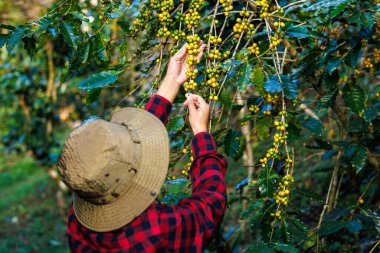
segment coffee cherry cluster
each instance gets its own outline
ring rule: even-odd
[[[270,148],[267,152],[265,156],[261,159],[259,160],[261,164],[262,167],[264,167],[268,164],[267,163],[269,160],[278,158],[278,154],[279,152],[277,148]]]
[[[288,127],[288,124],[284,123],[286,124],[282,124],[282,123],[278,121],[274,121],[274,125],[275,125],[277,130],[284,131],[286,130],[286,127]]]
[[[161,24],[166,25],[170,24],[172,21],[171,15],[170,13],[174,8],[174,0],[165,0],[161,1],[157,0],[152,0],[151,2],[151,6],[155,9],[156,9],[158,13],[157,16]]]
[[[166,37],[171,35],[171,32],[169,31],[167,27],[162,27],[158,30],[157,35],[159,37]]]
[[[248,23],[248,19],[246,18],[240,19],[242,18],[237,18],[236,23],[233,27],[234,37],[235,40],[239,39],[241,33],[242,33],[249,29],[247,28],[253,29],[254,27],[254,25]]]
[[[199,10],[203,7],[204,1],[205,0],[192,0],[190,3],[190,7],[188,11],[188,13],[186,13],[185,18],[186,27],[189,29],[196,27],[201,19],[201,14],[200,16]]]
[[[258,55],[260,54],[260,50],[257,44],[258,43],[253,43],[249,48],[248,46],[249,54],[253,54]]]
[[[186,33],[184,31],[176,30],[172,32],[171,35],[174,40],[182,40],[186,38]]]
[[[287,132],[283,133],[276,133],[273,138],[274,140],[274,145],[278,145],[280,143],[284,143],[287,138],[288,138],[287,134],[289,133]]]
[[[188,80],[190,81],[184,83],[184,89],[186,92],[191,90],[195,90],[198,85],[195,81],[191,79],[192,80]]]
[[[218,84],[217,80],[220,76],[222,72],[222,70],[216,67],[214,68],[212,67],[206,70],[207,78],[208,80],[206,82],[207,85],[213,88],[217,88],[219,84]]]
[[[279,184],[279,190],[277,194],[275,196],[276,202],[277,204],[281,203],[282,204],[287,205],[290,192],[289,188],[290,188],[291,183],[295,182],[294,181],[294,178],[289,174],[288,174],[284,176]]]
[[[218,101],[218,97],[215,93],[211,93],[209,96],[209,100],[212,101],[212,100],[217,101]]]
[[[229,12],[233,10],[232,1],[230,0],[220,0],[221,5],[224,7],[224,15],[227,16],[229,15]]]
[[[270,47],[271,49],[278,46],[282,41],[282,40],[279,35],[278,33],[274,33],[276,34],[273,36],[271,36],[271,42]]]
[[[231,53],[231,52],[232,51],[228,50],[223,53],[223,57],[224,59],[228,58]]]
[[[279,96],[277,95],[273,95],[268,93],[265,97],[265,100],[269,103],[276,104],[278,102]]]
[[[250,14],[246,9],[247,8],[243,8],[240,12],[239,15],[244,18],[244,17],[247,18],[251,15]]]
[[[222,53],[217,49],[212,49],[208,55],[210,59],[214,59],[219,60],[222,58]]]
[[[257,105],[252,105],[249,107],[249,111],[253,113],[256,113],[260,111],[260,107]]]
[[[221,38],[217,36],[212,36],[211,34],[210,39],[210,44],[218,45],[218,44],[222,43],[222,38]],[[206,38],[208,37],[206,36],[205,36]]]
[[[190,150],[190,160],[187,164],[186,168],[181,171],[181,174],[185,176],[186,178],[189,174],[189,172],[191,168],[192,163],[194,159],[193,156],[193,152],[191,148]],[[187,155],[188,153],[188,151],[185,147],[182,151],[183,155]]]
[[[285,27],[285,23],[283,22],[274,22],[274,25],[273,23],[275,30],[276,28],[276,30],[280,28],[284,28]]]
[[[260,18],[266,18],[270,15],[268,13],[269,5],[268,0],[263,0],[255,2],[257,6],[261,7],[260,10]]]
[[[200,42],[200,38],[196,33],[195,35],[191,35],[187,36],[188,45],[186,47],[187,51],[189,55],[186,61],[187,65],[188,64],[189,68],[186,73],[187,77],[190,79],[189,81],[184,83],[185,92],[186,91],[193,90],[197,87],[197,83],[192,79],[195,79],[198,73],[198,70],[193,67],[201,61],[196,57],[200,52],[199,46]]]
[[[380,61],[380,49],[375,48],[374,51],[373,56],[374,54],[374,57],[375,63],[379,63]]]
[[[131,6],[132,2],[132,0],[124,0],[124,4],[128,7]]]
[[[364,62],[364,67],[369,69],[373,68],[373,66],[371,58],[366,58]]]

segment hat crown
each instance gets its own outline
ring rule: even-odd
[[[113,123],[98,119],[83,125],[72,132],[62,150],[58,166],[62,179],[69,187],[73,191],[83,198],[90,202],[97,204],[104,204],[112,202],[125,192],[131,184],[132,179],[138,171],[139,156],[139,147],[131,138],[131,134],[128,134],[131,130],[120,124]]]

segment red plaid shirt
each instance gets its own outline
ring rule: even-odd
[[[215,230],[222,220],[226,206],[226,195],[225,176],[227,165],[226,160],[216,152],[216,146],[211,134],[203,132],[194,136],[192,140],[192,147],[194,159],[190,173],[192,182],[192,194],[189,198],[183,199],[176,205],[169,206],[156,202],[152,203],[144,212],[128,224],[117,230],[109,232],[97,232],[87,229],[78,222],[71,207],[69,211],[67,229],[69,245],[72,252],[108,252],[113,253],[120,252],[200,252],[213,239]],[[145,109],[155,115],[166,125],[172,106],[169,101],[158,95],[154,95],[146,105]]]

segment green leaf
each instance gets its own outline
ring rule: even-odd
[[[97,73],[84,80],[79,84],[79,88],[86,90],[90,90],[96,88],[102,88],[107,86],[116,82],[121,71],[107,70],[109,71],[105,71],[98,73]]]
[[[4,46],[8,39],[8,35],[6,34],[0,34],[0,49]]]
[[[325,203],[324,202],[323,198],[319,195],[312,191],[307,189],[296,188],[292,191],[295,193],[300,195],[305,198],[309,200],[312,200],[317,202],[321,204]]]
[[[372,14],[368,12],[365,12],[361,14],[361,21],[364,26],[365,27],[369,29],[373,29],[372,28],[375,23],[375,21]]]
[[[63,20],[65,21],[61,21],[59,26],[59,30],[63,37],[66,43],[74,49],[76,50],[77,49],[80,38],[77,28],[69,21],[71,20]]]
[[[360,231],[363,227],[362,222],[360,220],[356,219],[357,220],[353,220],[347,224],[346,228],[352,233],[356,233],[360,232]]]
[[[286,97],[290,99],[296,99],[298,95],[297,84],[298,83],[294,81],[289,78],[288,76],[282,75],[281,78],[283,82],[283,89]]]
[[[281,92],[282,90],[282,86],[280,82],[279,81],[277,76],[272,76],[271,78],[264,83],[264,87],[267,92],[272,93]]]
[[[175,116],[177,117],[173,117],[169,118],[167,125],[168,132],[169,131],[179,131],[183,129],[184,125],[184,120],[182,116]]]
[[[120,13],[115,12],[113,13],[108,13],[107,16],[108,17],[112,19],[115,19],[120,18],[121,14],[120,16]]]
[[[304,127],[310,130],[312,134],[318,136],[322,136],[322,132],[324,128],[324,127],[321,122],[317,119],[305,114],[301,114],[297,116],[298,119],[300,124]]]
[[[287,130],[288,132],[288,141],[293,142],[293,141],[297,141],[300,135],[300,131],[301,129],[295,124],[291,122],[290,123],[289,121]]]
[[[99,97],[101,93],[101,88],[95,88],[90,90],[89,90],[86,95],[86,104],[90,104],[97,100]]]
[[[366,164],[368,156],[367,155],[367,151],[365,147],[361,146],[359,146],[351,161],[352,166],[355,168],[357,173],[358,173],[363,169]]]
[[[275,243],[273,246],[273,248],[277,251],[275,252],[281,251],[279,252],[295,253],[299,252],[298,249],[297,249],[293,246],[289,244],[279,243]]]
[[[258,66],[260,65],[258,64],[253,68],[252,75],[252,81],[255,87],[257,92],[261,95],[262,95],[265,93],[264,86],[264,79],[265,81],[264,73],[262,67]]]
[[[11,31],[16,29],[17,27],[11,25],[1,24],[0,23],[0,28],[4,29],[11,30]]]
[[[336,89],[336,90],[327,94],[321,98],[317,105],[317,109],[318,111],[322,109],[327,109],[329,107],[333,106],[335,102],[337,94],[338,94],[338,89]]]
[[[363,90],[360,86],[353,84],[346,84],[343,88],[343,96],[345,103],[351,110],[357,114],[361,113],[364,110],[365,106],[365,94]]]
[[[249,64],[247,63],[242,66],[240,71],[241,73],[240,78],[238,84],[239,89],[242,91],[244,91],[245,90],[247,86],[251,85],[251,78],[252,66]]]
[[[246,219],[252,214],[254,210],[262,205],[262,202],[258,201],[259,202],[255,202],[250,205],[248,209],[242,212],[240,216],[240,220],[242,220]]]
[[[109,61],[110,58],[109,53],[107,50],[107,48],[105,40],[103,37],[102,33],[100,33],[96,35],[93,45],[94,50],[97,57],[100,61]]]
[[[272,253],[274,252],[267,244],[263,243],[257,243],[255,244],[251,244],[248,248],[243,251],[243,253]]]
[[[327,65],[327,70],[329,74],[331,74],[337,69],[341,66],[344,61],[344,59],[340,59],[342,58],[334,60],[333,61],[329,61]]]
[[[349,221],[325,221],[327,220],[323,221],[318,231],[318,234],[322,236],[324,236],[336,233],[337,232],[346,227],[349,223]]]
[[[294,26],[289,28],[286,32],[289,36],[299,39],[310,37],[311,37],[307,28],[308,27],[304,25],[302,26]]]
[[[340,14],[341,13],[346,9],[347,5],[345,4],[342,4],[338,5],[333,11],[332,9],[330,16],[331,14],[331,18],[333,18]]]
[[[265,117],[258,119],[256,122],[257,134],[260,139],[263,140],[270,136],[270,129],[273,125],[273,123],[271,119],[267,117]]]
[[[37,24],[38,28],[37,28],[36,32],[44,31],[48,29],[49,27],[50,26],[51,26],[53,22],[51,18],[47,15],[43,17],[35,22],[34,24]]]
[[[248,115],[244,115],[240,120],[241,123],[243,123],[253,119],[257,117],[256,115],[246,114]]]
[[[92,46],[90,42],[88,41],[87,41],[79,47],[78,52],[79,55],[78,56],[80,60],[81,63],[84,64],[88,62],[91,52],[91,46]]]
[[[293,237],[297,240],[307,240],[308,238],[308,229],[307,227],[302,221],[295,217],[291,216],[287,216],[286,218],[288,225],[289,231]]]
[[[27,30],[25,26],[20,26],[13,30],[12,32],[9,36],[7,43],[7,51],[10,52],[12,51],[14,47],[22,41],[22,38]]]
[[[371,122],[379,116],[380,110],[380,102],[379,104],[367,107],[364,113],[364,118],[367,123]]]
[[[35,55],[36,51],[36,47],[37,43],[33,36],[29,37],[25,37],[21,40],[24,42],[24,47],[27,51],[28,55],[32,58]]]
[[[314,15],[316,15],[321,12],[325,12],[330,10],[330,8],[335,8],[340,5],[345,4],[346,4],[353,1],[354,0],[319,0],[321,1],[316,1],[316,3],[311,5],[304,10],[306,11],[310,11],[314,12]]]
[[[228,129],[227,133],[224,140],[224,150],[227,156],[232,158],[236,158],[237,154],[238,155],[241,148],[241,145],[240,136],[238,132],[232,129]]]
[[[233,60],[230,59],[226,60],[226,61],[222,63],[222,68],[227,70],[231,67],[235,67],[243,63],[243,61],[239,60]]]

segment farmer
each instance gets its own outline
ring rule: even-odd
[[[169,164],[169,148],[168,135],[165,126],[172,108],[172,104],[180,87],[187,79],[186,74],[188,53],[185,46],[170,59],[166,76],[157,92],[146,105],[145,110],[133,108],[126,108],[116,111],[109,122],[100,119],[96,119],[84,124],[72,132],[63,147],[58,163],[59,172],[62,179],[74,193],[72,206],[69,211],[67,229],[69,245],[72,252],[201,252],[213,238],[215,232],[223,217],[226,206],[226,195],[225,176],[227,164],[225,160],[216,150],[216,146],[212,136],[208,133],[209,105],[198,95],[188,94],[184,104],[189,110],[189,121],[194,134],[191,144],[194,158],[190,172],[192,184],[192,195],[172,207],[159,203],[156,199],[165,180]],[[202,57],[205,46],[202,41],[197,59]]]

